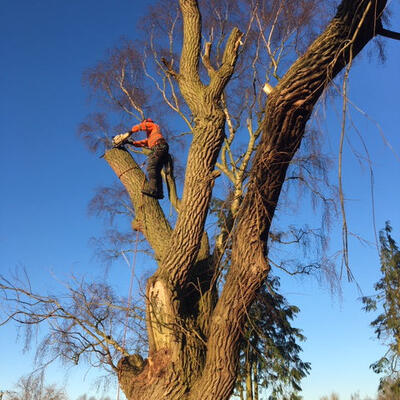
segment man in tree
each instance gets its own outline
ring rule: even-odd
[[[119,145],[123,143],[129,143],[136,147],[145,147],[150,148],[151,152],[148,158],[147,169],[149,183],[148,187],[142,189],[142,193],[160,200],[164,197],[163,194],[161,174],[161,169],[168,163],[168,152],[169,148],[167,143],[161,132],[159,125],[155,124],[152,119],[148,118],[138,125],[134,125],[129,132],[115,136],[113,140],[114,145]],[[134,133],[139,132],[140,131],[145,131],[147,138],[139,141],[128,141],[129,137]]]

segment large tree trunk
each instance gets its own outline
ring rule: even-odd
[[[311,115],[313,107],[323,91],[340,70],[351,61],[374,36],[376,23],[386,5],[386,0],[369,1],[365,0],[343,0],[336,15],[326,29],[310,47],[304,55],[296,61],[269,97],[263,127],[263,135],[252,166],[248,190],[243,201],[237,227],[234,235],[232,253],[232,262],[225,285],[212,317],[210,336],[207,345],[207,355],[206,364],[201,378],[191,392],[201,394],[202,400],[227,399],[232,391],[235,380],[235,374],[238,357],[238,343],[243,322],[259,288],[265,280],[270,268],[266,259],[267,253],[266,245],[271,224],[289,163],[299,147],[304,134],[306,124]]]
[[[266,244],[270,227],[288,166],[300,144],[314,105],[324,89],[340,70],[356,56],[375,33],[374,28],[387,0],[344,0],[338,10],[337,15],[304,55],[294,64],[269,97],[263,128],[263,136],[254,159],[247,192],[244,198],[234,234],[231,266],[220,298],[215,302],[215,289],[212,279],[214,266],[209,255],[208,242],[204,232],[204,224],[208,209],[213,185],[215,163],[223,141],[225,117],[219,105],[222,92],[233,72],[241,35],[237,29],[233,31],[227,43],[223,64],[218,71],[210,71],[210,83],[206,86],[201,82],[198,71],[201,37],[201,19],[196,0],[180,0],[184,24],[184,38],[180,70],[176,75],[181,91],[194,116],[195,125],[178,219],[174,229],[170,228],[156,200],[142,197],[138,194],[143,180],[135,163],[121,150],[112,150],[106,154],[106,158],[130,194],[136,210],[138,225],[153,248],[159,267],[147,285],[147,322],[149,337],[149,357],[145,361],[137,356],[124,357],[119,364],[119,382],[129,400],[176,400],[180,399],[203,400],[226,400],[231,396],[236,378],[241,327],[258,290],[267,276],[269,269]]]

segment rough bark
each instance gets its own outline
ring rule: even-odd
[[[212,316],[210,335],[207,345],[207,355],[206,364],[201,378],[192,389],[190,398],[194,399],[201,393],[202,400],[228,399],[233,389],[238,358],[238,345],[243,321],[258,289],[264,281],[270,268],[266,259],[267,252],[266,243],[271,223],[288,166],[300,144],[304,133],[306,123],[310,117],[313,107],[324,89],[343,67],[355,57],[375,34],[376,22],[386,5],[386,1],[358,1],[344,0],[339,7],[336,15],[326,29],[301,58],[296,61],[269,97],[263,128],[263,135],[252,166],[248,188],[242,204],[238,224],[234,235],[232,253],[232,262],[223,291]]]
[[[140,168],[129,152],[123,149],[115,148],[105,153],[104,157],[129,194],[132,203],[135,210],[135,219],[132,224],[134,229],[141,231],[154,251],[156,260],[159,261],[163,259],[167,250],[167,246],[172,230],[158,202],[154,199],[144,195],[140,192],[146,181],[145,175]]]
[[[204,231],[204,225],[215,179],[214,168],[224,137],[225,116],[220,106],[221,95],[234,70],[241,33],[234,29],[227,43],[222,66],[216,71],[209,68],[210,82],[207,86],[202,83],[198,72],[201,38],[201,18],[196,0],[179,0],[183,18],[184,39],[179,73],[174,73],[182,93],[194,116],[193,140],[189,153],[183,194],[176,226],[171,231],[156,201],[138,197],[137,188],[143,178],[126,155],[117,150],[107,153],[106,158],[130,193],[140,222],[152,215],[154,225],[143,224],[144,233],[155,250],[160,266],[147,285],[149,348],[149,359],[144,361],[132,356],[123,358],[119,364],[121,386],[129,400],[154,399],[226,400],[232,393],[236,378],[241,327],[258,290],[269,273],[266,244],[270,227],[288,166],[300,144],[314,105],[324,89],[340,70],[356,56],[374,35],[377,21],[387,0],[343,0],[336,15],[326,29],[301,58],[295,63],[270,95],[263,124],[263,135],[253,163],[248,187],[234,231],[231,266],[221,295],[215,306],[215,290],[212,286],[212,264]],[[155,235],[162,235],[162,244]]]
[[[199,254],[200,249],[204,246],[204,225],[210,202],[214,181],[217,175],[213,170],[224,138],[225,115],[220,106],[219,101],[225,86],[234,70],[241,34],[237,29],[233,30],[227,43],[223,63],[208,85],[202,83],[199,76],[198,67],[200,56],[201,28],[201,18],[196,0],[183,0],[180,2],[183,18],[183,44],[179,74],[176,76],[181,92],[192,111],[194,120],[193,139],[188,156],[183,194],[181,199],[178,218],[169,242],[169,249],[158,270],[149,283],[152,287],[161,286],[171,294],[163,297],[169,301],[165,310],[169,316],[168,325],[172,332],[169,345],[176,349],[171,353],[179,359],[185,359],[185,351],[180,348],[180,342],[189,340],[187,335],[176,337],[177,327],[193,330],[197,330],[198,339],[190,338],[195,343],[197,339],[198,347],[203,347],[204,336],[208,321],[206,315],[210,313],[210,308],[213,304],[210,285],[213,272],[210,267],[208,250]],[[154,350],[165,346],[165,334],[154,336]],[[153,318],[152,325],[157,325],[157,318]],[[200,307],[203,315],[198,319]],[[193,363],[198,367],[198,360]],[[162,306],[159,311],[164,312]],[[161,342],[157,343],[157,336]]]
[[[179,74],[175,75],[183,95],[192,112],[194,119],[193,140],[189,153],[183,195],[179,203],[179,212],[176,225],[172,231],[162,228],[164,235],[163,245],[155,243],[159,268],[147,283],[147,323],[149,339],[149,357],[139,368],[131,363],[129,356],[120,361],[120,381],[127,398],[155,398],[172,399],[183,398],[198,377],[204,364],[206,339],[209,323],[209,317],[215,305],[215,285],[210,284],[213,273],[207,236],[204,232],[204,225],[208,210],[215,178],[214,168],[224,137],[225,116],[219,104],[220,98],[225,86],[234,70],[241,34],[237,29],[233,31],[227,43],[222,65],[208,85],[202,84],[198,71],[201,37],[201,18],[196,1],[184,0],[180,2],[184,23],[184,39]],[[106,158],[130,194],[135,206],[139,226],[145,217],[137,211],[143,208],[143,197],[137,198],[138,187],[144,178],[135,172],[137,166],[124,154],[119,154],[120,149],[107,153]],[[145,226],[144,235],[150,239],[158,233],[159,223],[155,220]],[[145,199],[145,204],[154,215],[159,212],[156,201]],[[121,157],[125,163],[121,168],[115,158]],[[155,364],[169,367],[156,368]]]

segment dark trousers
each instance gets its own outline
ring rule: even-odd
[[[147,166],[147,172],[149,183],[149,191],[161,195],[163,194],[162,182],[161,173],[162,168],[167,164],[168,160],[168,154],[169,148],[168,144],[164,140],[151,148],[152,152],[148,157]]]

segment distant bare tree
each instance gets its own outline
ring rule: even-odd
[[[333,393],[328,396],[324,396],[319,399],[321,400],[339,400],[339,396],[335,393]]]
[[[58,388],[55,384],[47,385],[44,382],[44,376],[43,372],[38,374],[33,374],[22,377],[19,379],[16,385],[15,391],[9,392],[5,400],[68,400],[67,396],[63,388]]]

